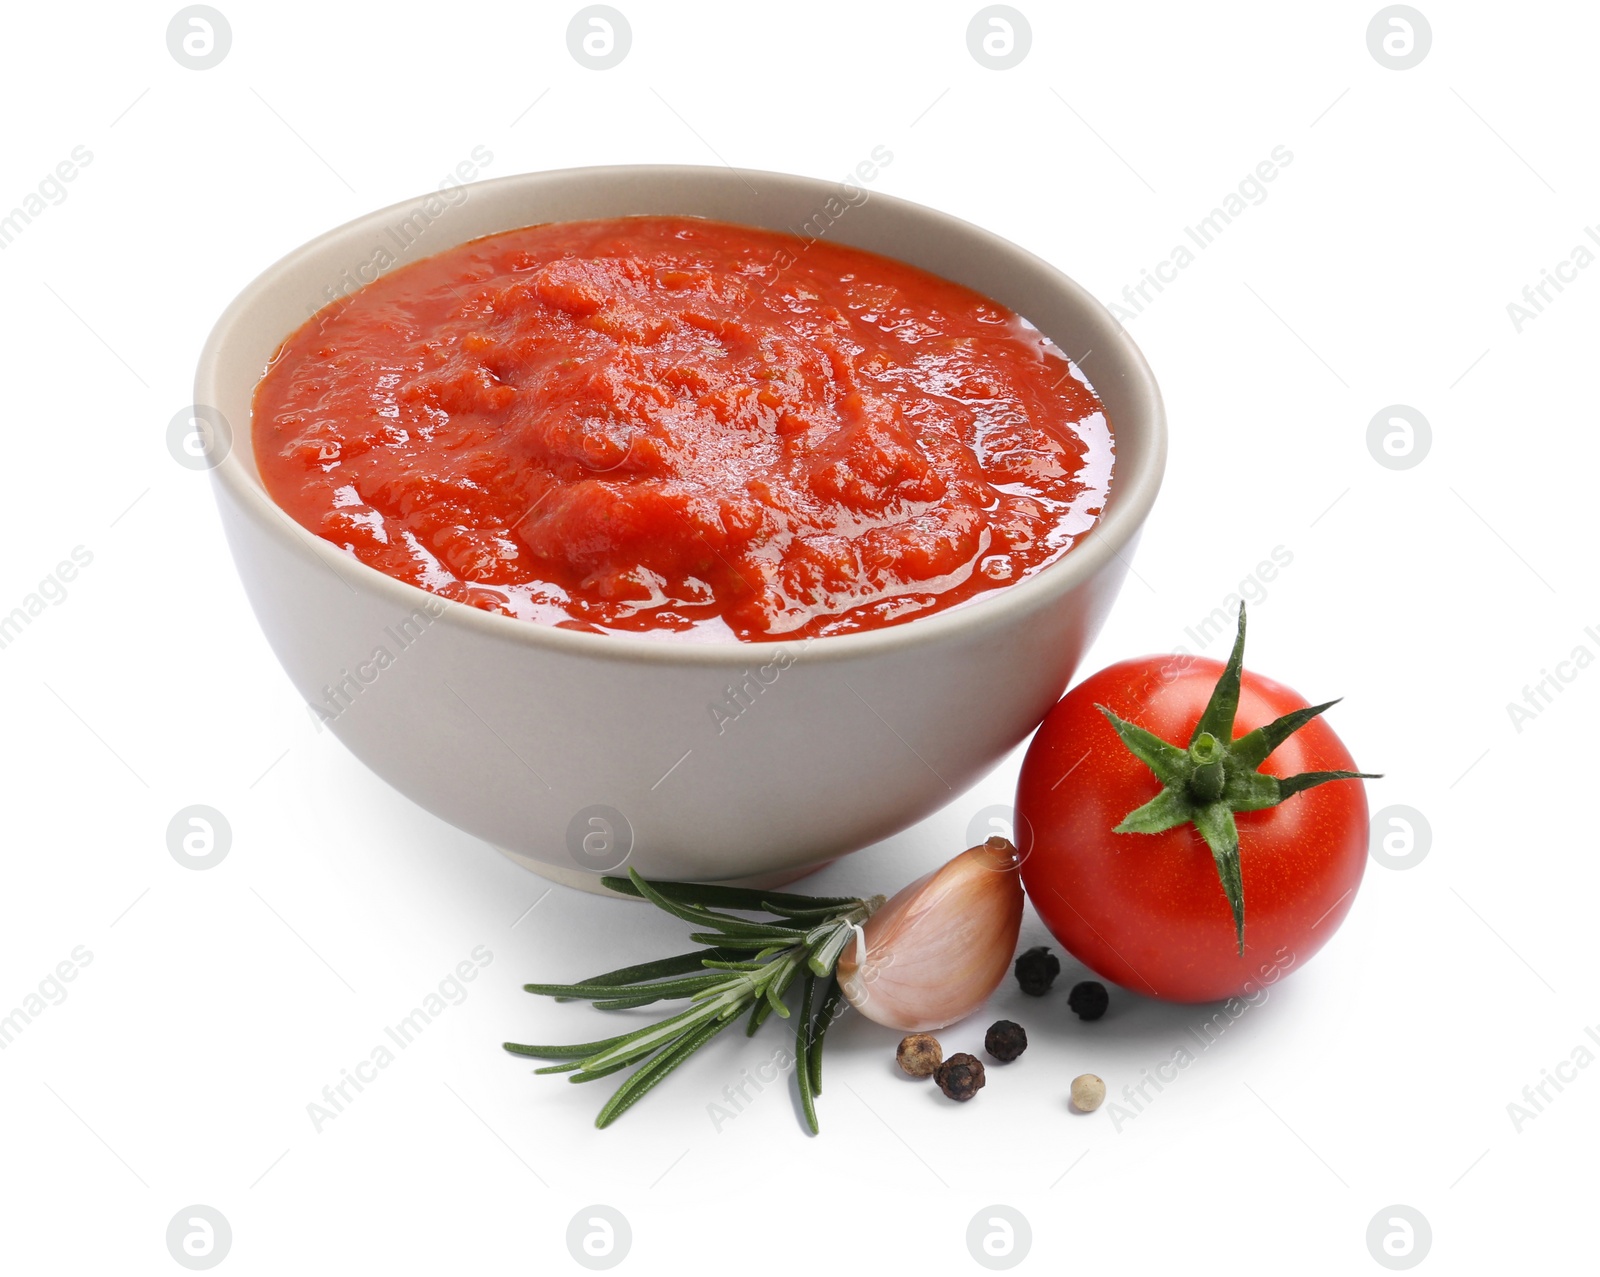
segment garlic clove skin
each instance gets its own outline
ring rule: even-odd
[[[976,1011],[992,994],[1009,972],[1020,931],[1024,895],[1019,874],[1020,858],[1011,842],[997,837],[968,850],[907,886],[878,909],[845,947],[837,963],[836,977],[848,1002],[870,1020],[903,1032],[924,1032],[945,1027]]]

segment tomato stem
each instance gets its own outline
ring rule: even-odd
[[[1225,780],[1225,773],[1221,761],[1208,761],[1197,766],[1191,775],[1187,784],[1188,794],[1197,805],[1204,805],[1217,801],[1222,796]]]
[[[1210,848],[1223,892],[1234,919],[1239,954],[1243,956],[1245,917],[1239,842],[1235,814],[1274,807],[1301,791],[1335,780],[1379,778],[1376,774],[1342,771],[1305,772],[1285,779],[1265,774],[1257,769],[1283,741],[1338,702],[1333,701],[1297,710],[1240,737],[1233,736],[1242,680],[1247,610],[1240,604],[1235,645],[1185,750],[1097,705],[1128,749],[1148,767],[1164,787],[1156,797],[1127,814],[1113,832],[1155,834],[1190,823]]]

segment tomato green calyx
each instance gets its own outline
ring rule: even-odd
[[[1244,909],[1239,840],[1234,813],[1268,809],[1307,789],[1335,780],[1379,778],[1373,774],[1345,771],[1308,772],[1280,779],[1257,770],[1269,755],[1291,735],[1336,704],[1336,700],[1294,711],[1236,739],[1233,730],[1240,696],[1246,628],[1245,606],[1240,605],[1236,640],[1231,655],[1186,748],[1175,745],[1122,718],[1103,704],[1097,706],[1126,746],[1164,785],[1158,796],[1127,814],[1113,832],[1154,834],[1191,823],[1209,846],[1234,920],[1239,954],[1244,951]]]

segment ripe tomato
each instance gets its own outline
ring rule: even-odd
[[[1190,741],[1228,667],[1206,658],[1159,656],[1120,662],[1073,687],[1046,718],[1024,758],[1016,802],[1018,841],[1031,837],[1021,876],[1036,910],[1061,945],[1101,976],[1138,993],[1179,1002],[1202,1002],[1250,993],[1309,960],[1333,934],[1349,910],[1365,869],[1369,818],[1363,785],[1344,746],[1322,717],[1313,717],[1281,741],[1259,764],[1261,776],[1238,781],[1275,788],[1265,777],[1337,772],[1326,784],[1314,778],[1275,806],[1236,809],[1238,879],[1244,901],[1239,930],[1216,858],[1194,823],[1179,823],[1156,833],[1113,832],[1127,816],[1163,793],[1164,786],[1099,705],[1181,749]],[[1217,739],[1238,746],[1245,734],[1308,705],[1296,692],[1259,674],[1241,673],[1235,730],[1218,731]],[[1242,662],[1243,616],[1234,657]],[[1194,764],[1165,758],[1181,770]]]

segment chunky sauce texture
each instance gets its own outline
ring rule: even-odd
[[[1112,473],[1112,433],[1099,399],[1077,368],[1026,321],[973,291],[891,259],[818,240],[689,218],[653,216],[535,226],[493,235],[396,269],[317,314],[280,348],[255,392],[255,459],[271,497],[299,523],[385,573],[461,602],[537,622],[584,630],[763,640],[847,633],[901,623],[1016,582],[1067,552],[1101,514]]]

